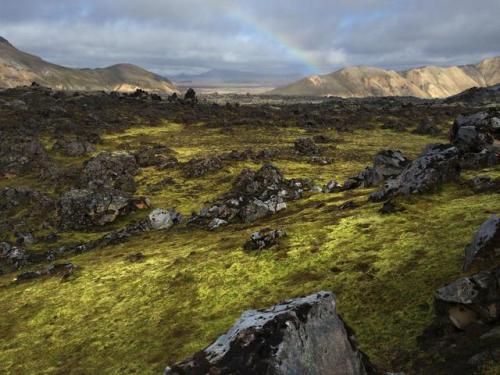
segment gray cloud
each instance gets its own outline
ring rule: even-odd
[[[427,64],[450,64],[474,62],[486,57],[500,54],[500,22],[496,19],[500,13],[500,0],[406,0],[308,0],[167,0],[0,0],[0,33],[18,47],[57,63],[78,67],[108,65],[119,62],[132,62],[166,75],[184,71],[188,72],[219,68],[272,72],[307,72],[315,68],[325,73],[345,65],[375,65],[391,68],[399,68]]]

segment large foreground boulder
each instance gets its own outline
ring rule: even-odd
[[[119,190],[109,189],[103,189],[98,191],[94,191],[85,189],[74,189],[63,194],[57,202],[57,211],[59,219],[59,226],[63,229],[70,229],[81,230],[90,228],[96,226],[101,226],[113,222],[119,217],[128,213],[135,208],[145,208],[149,206],[147,199],[143,198],[136,198]]]
[[[429,145],[419,157],[414,161],[400,174],[395,178],[389,179],[381,190],[371,194],[370,200],[375,201],[385,200],[391,197],[399,195],[406,195],[418,193],[423,193],[432,191],[439,187],[444,182],[455,180],[460,176],[459,154],[457,148],[451,145]]]
[[[468,271],[476,259],[477,258],[491,258],[497,255],[500,255],[500,217],[493,215],[483,223],[475,234],[472,241],[465,249],[465,258],[463,267],[464,271]]]
[[[213,344],[184,361],[165,370],[165,375],[195,375],[216,374],[221,375],[238,374],[287,375],[291,374],[302,375],[343,375],[372,374],[374,370],[364,354],[357,349],[354,334],[336,312],[336,304],[333,293],[327,292],[320,292],[309,296],[283,302],[268,309],[246,311],[229,331],[217,339]]]

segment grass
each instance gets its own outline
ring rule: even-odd
[[[66,282],[51,278],[15,285],[10,282],[14,275],[0,276],[0,299],[3,303],[0,318],[0,371],[10,374],[158,374],[167,364],[180,360],[205,346],[228,329],[244,309],[268,306],[284,299],[323,290],[332,290],[337,295],[339,312],[355,330],[362,349],[379,365],[393,369],[401,364],[399,354],[416,350],[416,338],[431,321],[433,290],[460,275],[464,248],[477,228],[491,213],[500,211],[498,196],[488,194],[474,195],[460,185],[450,184],[437,193],[400,201],[405,211],[390,215],[379,215],[380,204],[367,203],[368,189],[336,194],[314,194],[289,204],[286,210],[257,224],[232,225],[213,232],[179,226],[168,232],[151,232],[133,238],[128,242],[73,257],[69,260],[79,266],[76,278]],[[100,149],[112,150],[125,141],[134,149],[146,141],[161,143],[173,148],[183,162],[194,156],[217,154],[235,149],[277,147],[289,150],[294,139],[308,134],[295,128],[237,130],[231,136],[203,126],[165,125],[158,127],[133,128],[124,133],[106,135]],[[309,177],[323,183],[331,179],[342,181],[370,163],[374,153],[383,148],[398,148],[413,158],[426,145],[436,139],[378,129],[344,134],[328,131],[322,133],[338,140],[334,147],[326,145],[325,154],[335,160],[331,166],[317,166],[292,156],[275,161],[288,177]],[[244,167],[258,168],[258,164],[251,162],[234,162],[221,170],[197,179],[187,180],[176,170],[162,171],[147,167],[138,177],[140,194],[146,194],[146,185],[169,176],[177,182],[150,196],[155,206],[176,207],[186,215],[228,189],[235,175]],[[264,226],[285,228],[289,235],[278,247],[255,254],[243,253],[242,246],[250,233]],[[339,211],[335,207],[351,198],[361,205],[355,210]],[[62,234],[67,241],[93,237],[99,232]],[[125,257],[141,251],[146,257],[144,261],[132,263]],[[499,168],[467,173],[466,178],[485,173],[499,175]],[[131,218],[125,218],[107,229],[122,225]],[[407,370],[411,365],[409,360],[403,365]]]

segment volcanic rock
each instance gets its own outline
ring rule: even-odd
[[[286,236],[286,232],[283,230],[273,230],[269,228],[266,228],[253,233],[252,233],[249,240],[245,242],[243,247],[245,251],[250,251],[266,249],[278,244],[280,238]]]
[[[314,138],[298,138],[294,143],[295,150],[300,154],[303,155],[310,155],[308,156],[316,155],[320,153],[320,150],[313,139]]]
[[[387,181],[382,189],[370,195],[370,200],[375,201],[380,201],[395,196],[429,192],[434,190],[443,183],[449,181],[458,179],[460,171],[458,151],[454,146],[448,145],[429,145],[418,158],[414,161],[398,176]]]
[[[368,187],[379,184],[387,179],[398,175],[407,167],[410,162],[400,151],[388,150],[382,150],[375,155],[373,162],[373,167],[367,167],[361,172],[357,176],[349,178],[344,184],[343,188],[348,190],[360,187]]]
[[[87,229],[96,226],[101,226],[115,221],[118,217],[126,214],[136,208],[144,208],[149,206],[148,201],[144,198],[134,198],[130,195],[119,190],[111,189],[104,189],[97,191],[82,189],[74,189],[63,194],[57,202],[57,211],[59,219],[59,226],[63,229]]]
[[[475,234],[471,242],[465,249],[465,258],[463,267],[464,271],[468,271],[476,258],[486,258],[500,255],[500,217],[493,215],[481,225]]]
[[[305,374],[330,375],[353,375],[370,374],[375,372],[365,355],[358,350],[353,332],[342,320],[336,312],[336,303],[333,294],[329,292],[321,292],[309,296],[283,302],[268,309],[246,311],[230,330],[208,347],[189,358],[165,370],[164,375],[189,375],[216,374],[220,375],[239,374],[265,374],[272,375]]]
[[[133,193],[136,189],[136,185],[133,176],[137,174],[139,169],[136,160],[134,156],[125,152],[118,152],[112,153],[106,152],[102,152],[85,163],[80,180],[83,187],[96,188],[106,188],[117,189]]]

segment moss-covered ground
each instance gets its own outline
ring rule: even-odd
[[[178,225],[168,232],[148,232],[123,243],[73,257],[69,260],[80,267],[75,278],[64,282],[54,277],[18,284],[12,284],[13,273],[0,277],[0,371],[10,374],[159,374],[167,364],[180,360],[205,346],[226,330],[245,309],[269,306],[281,300],[321,290],[331,290],[336,293],[339,313],[356,331],[361,348],[380,366],[395,369],[402,367],[411,374],[417,337],[431,321],[433,293],[436,288],[460,275],[464,247],[480,224],[492,213],[500,211],[498,195],[473,193],[461,184],[448,184],[437,193],[400,200],[405,211],[383,216],[378,211],[381,205],[367,202],[369,189],[333,194],[314,194],[290,203],[287,209],[259,223],[229,226],[213,232]],[[112,150],[125,143],[130,150],[149,142],[163,143],[172,148],[179,160],[186,161],[194,156],[213,155],[232,150],[275,148],[291,150],[295,138],[309,134],[301,128],[257,128],[241,126],[229,132],[203,126],[166,123],[156,127],[138,127],[106,135],[96,151]],[[323,145],[325,155],[333,158],[333,164],[324,166],[310,164],[306,158],[286,157],[272,161],[289,177],[310,177],[322,184],[331,179],[343,180],[371,163],[374,153],[385,148],[401,149],[408,157],[415,157],[427,143],[446,140],[376,128],[346,133],[327,130],[321,133],[332,137],[336,142]],[[243,167],[258,168],[260,164],[248,162],[231,162],[221,170],[197,179],[185,179],[178,170],[143,169],[137,178],[140,194],[148,195],[156,207],[175,207],[186,216],[229,188],[234,178]],[[251,232],[266,226],[284,228],[289,235],[278,247],[255,254],[244,253],[241,247]],[[61,233],[63,240],[71,242],[94,238],[103,232]],[[171,176],[175,182],[155,194],[147,193],[147,185]],[[352,199],[361,204],[358,209],[339,211],[336,206]],[[29,177],[1,181],[1,186],[29,184]],[[499,177],[499,168],[464,173],[467,178],[484,173]],[[59,157],[58,162],[68,165],[80,165],[84,159]],[[126,256],[140,252],[146,256],[142,262],[130,262]],[[124,218],[106,230],[124,225],[131,218]],[[48,135],[44,141],[48,146],[52,141]]]

